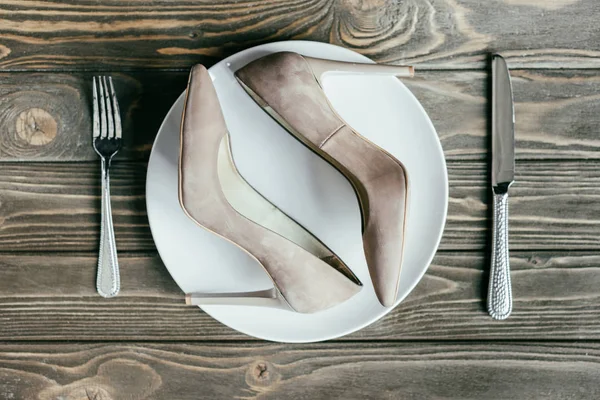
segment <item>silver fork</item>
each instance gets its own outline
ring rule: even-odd
[[[101,202],[101,221],[100,244],[96,287],[99,294],[104,297],[114,297],[120,292],[120,278],[110,200],[110,185],[109,170],[112,158],[120,149],[122,145],[122,139],[121,122],[119,108],[111,77],[93,77],[93,147],[101,158],[102,197]]]

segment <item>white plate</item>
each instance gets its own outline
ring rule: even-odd
[[[251,185],[285,212],[322,240],[347,263],[364,285],[361,292],[346,302],[323,312],[307,315],[266,308],[234,306],[203,306],[204,311],[227,326],[254,337],[278,342],[313,342],[336,338],[356,331],[372,323],[392,310],[377,303],[363,253],[359,205],[352,188],[342,175],[290,135],[256,105],[235,80],[233,72],[253,60],[272,52],[292,51],[309,56],[359,62],[370,62],[367,58],[347,49],[317,42],[289,41],[258,46],[233,55],[213,66],[210,70],[232,139],[232,151],[238,169]],[[340,115],[359,132],[398,158],[406,167],[411,187],[405,253],[397,305],[414,288],[425,272],[437,249],[445,222],[448,197],[447,171],[441,146],[434,128],[422,106],[397,78],[341,75],[324,77],[324,87],[327,95]],[[271,281],[255,261],[234,245],[200,228],[185,216],[178,203],[177,190],[179,131],[183,102],[183,94],[166,116],[155,141],[149,161],[146,190],[148,215],[153,236],[162,260],[183,292],[253,291],[272,287]]]

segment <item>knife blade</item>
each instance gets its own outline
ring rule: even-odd
[[[514,172],[515,166],[514,151],[515,147],[514,138],[514,124],[515,126],[513,99],[510,75],[505,61],[501,55],[495,55],[493,58],[492,71],[493,80],[492,97],[492,185],[495,192],[504,191],[508,191],[508,187],[514,180]]]
[[[508,189],[514,181],[515,161],[515,153],[514,130],[515,121],[512,90],[510,75],[505,61],[501,55],[494,55],[492,61],[492,166],[493,218],[492,253],[491,257],[490,276],[487,305],[488,312],[492,318],[500,320],[506,319],[512,311],[512,293],[510,276],[508,234]]]

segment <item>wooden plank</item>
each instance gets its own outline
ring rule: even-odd
[[[500,51],[507,55],[511,67],[576,68],[598,68],[600,64],[600,42],[598,38],[597,22],[600,14],[595,0],[508,0],[486,4],[471,0],[446,0],[433,3],[421,0],[396,2],[377,0],[366,2],[335,2],[327,0],[273,0],[261,2],[223,0],[200,3],[188,0],[149,3],[141,0],[115,1],[108,4],[97,4],[79,0],[63,0],[50,3],[12,0],[3,2],[0,9],[3,21],[0,27],[0,67],[13,70],[34,69],[109,69],[115,66],[134,68],[186,68],[195,62],[212,63],[238,51],[262,43],[292,39],[314,40],[333,43],[356,50],[379,61],[415,63],[424,68],[484,68],[490,51]]]
[[[313,345],[238,344],[223,346],[188,344],[125,344],[0,345],[0,395],[7,399],[135,399],[158,398],[197,399],[267,398],[306,399],[403,399],[407,398],[482,399],[597,399],[599,395],[600,346],[594,343],[570,344],[479,343],[474,345],[429,343],[406,344],[377,344],[332,343]]]
[[[516,182],[511,188],[509,199],[510,245],[512,250],[523,249],[562,249],[566,250],[581,249],[597,249],[600,242],[598,234],[600,228],[597,208],[600,204],[597,190],[600,176],[597,162],[525,161],[516,163]],[[482,164],[460,163],[448,164],[450,196],[449,200],[448,217],[441,248],[446,249],[486,249],[489,242],[491,216],[490,212],[491,196],[488,168]]]
[[[100,206],[99,167],[98,163],[7,163],[0,167],[0,251],[97,251],[99,238]],[[600,166],[597,161],[561,162],[547,162],[526,161],[517,163],[517,182],[511,190],[510,204],[511,248],[515,250],[542,249],[587,250],[600,249],[600,238],[597,234],[600,228]],[[450,194],[448,217],[440,249],[484,250],[488,246],[490,193],[487,169],[483,162],[449,163]],[[120,251],[155,251],[147,220],[145,204],[145,163],[114,163],[111,179],[113,213],[117,244]]]
[[[93,73],[74,74],[4,73],[0,75],[0,160],[13,161],[44,161],[59,160],[63,161],[94,160],[99,159],[92,147],[91,96]],[[130,74],[112,72],[121,110],[123,125],[124,148],[116,157],[123,159],[147,159],[156,133],[164,117],[176,99],[185,89],[187,73],[155,73],[149,72]]]
[[[5,74],[0,74],[0,161],[73,161],[96,160],[97,156],[91,147],[91,73],[59,74],[33,73]],[[600,127],[600,114],[596,112],[600,106],[600,78],[595,71],[512,71],[516,103],[517,125],[517,159],[600,159],[600,147],[596,135]],[[447,160],[485,160],[489,150],[488,73],[472,71],[455,71],[437,72],[417,71],[417,78],[403,80],[422,103],[437,128]],[[130,73],[111,72],[118,92],[124,124],[125,146],[117,158],[130,160],[146,160],[161,122],[173,103],[185,88],[187,72],[150,72],[138,71]]]
[[[99,244],[100,214],[100,163],[73,164],[69,163],[57,164],[46,163],[4,164],[0,171],[0,251],[97,251]],[[111,171],[111,196],[113,219],[115,226],[118,247],[120,251],[154,249],[145,209],[145,164],[115,163]]]
[[[596,134],[600,129],[600,94],[600,75],[595,71],[550,71],[512,70],[511,74],[514,94],[516,123],[516,158],[521,160],[542,159],[600,159],[600,143]],[[491,150],[490,138],[491,134],[491,74],[483,72],[469,71],[447,72],[421,72],[417,70],[415,78],[402,80],[423,105],[437,129],[447,160],[484,160]]]
[[[411,294],[395,309],[380,321],[344,339],[365,341],[372,340],[562,340],[600,339],[600,320],[596,317],[600,312],[600,256],[588,253],[558,252],[512,252],[511,257],[514,298],[514,312],[508,320],[500,322],[490,319],[485,310],[489,262],[484,253],[440,252],[435,258],[427,273]],[[120,255],[122,290],[120,296],[109,300],[99,297],[95,291],[96,254],[15,255],[1,254],[0,261],[0,340],[11,341],[36,340],[108,340],[112,341],[161,340],[175,341],[188,340],[245,340],[249,338],[222,325],[198,309],[184,304],[183,294],[173,281],[157,255]]]

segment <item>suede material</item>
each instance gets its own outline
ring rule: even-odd
[[[403,254],[408,185],[406,174],[400,162],[372,143],[355,133],[332,109],[309,64],[300,54],[283,52],[269,55],[250,63],[236,72],[236,76],[263,104],[267,111],[287,129],[304,141],[312,144],[317,152],[322,151],[330,158],[330,162],[337,168],[353,183],[360,200],[364,219],[363,244],[371,278],[379,301],[385,306],[392,306],[396,300]]]
[[[228,133],[215,90],[207,70],[202,65],[197,65],[191,71],[182,123],[179,181],[180,201],[185,212],[199,225],[236,244],[247,252],[259,262],[273,280],[276,287],[294,310],[303,313],[311,313],[329,308],[346,300],[358,292],[361,287],[321,260],[290,241],[240,215],[227,201],[221,187],[217,170],[219,147],[222,140]]]
[[[256,93],[270,106],[295,130],[302,133],[305,138],[318,146],[327,139],[330,134],[341,127],[343,123],[329,108],[327,100],[320,90],[315,90],[315,77],[303,57],[295,53],[283,52],[266,56],[249,64],[236,72],[236,77],[243,82]]]
[[[378,298],[384,306],[392,306],[396,299],[403,254],[407,183],[404,170],[396,160],[369,142],[364,140],[347,127],[343,127],[337,132],[322,146],[323,150],[337,161],[355,177],[354,181],[362,201],[364,214],[363,244],[370,275]]]

